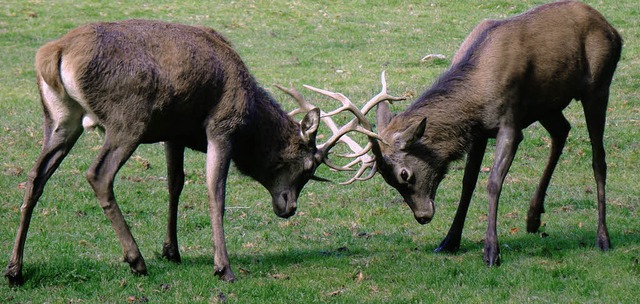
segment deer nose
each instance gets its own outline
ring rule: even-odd
[[[292,212],[292,216],[294,214],[297,208],[297,204],[296,197],[294,197],[290,191],[284,191],[282,194],[282,198],[283,200],[286,204],[286,208],[287,210]]]
[[[416,221],[422,225],[430,223],[433,217],[429,216],[419,215],[415,215]]]
[[[432,200],[428,200],[426,208],[418,210],[414,210],[414,216],[418,223],[423,224],[423,225],[429,223],[433,218],[435,211],[435,204]]]
[[[281,192],[278,198],[278,202],[274,202],[275,211],[276,211],[276,215],[282,218],[288,218],[294,215],[296,211],[297,205],[296,198],[291,191],[287,190]]]

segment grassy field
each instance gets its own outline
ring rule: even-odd
[[[449,229],[459,198],[463,162],[457,162],[439,188],[436,217],[430,225],[420,226],[396,192],[379,177],[349,186],[310,182],[299,197],[299,214],[285,221],[272,213],[269,193],[256,182],[232,170],[227,187],[226,235],[231,264],[239,280],[232,284],[220,282],[213,275],[213,253],[204,182],[204,154],[188,151],[186,163],[187,182],[179,211],[179,235],[183,264],[175,265],[160,258],[167,208],[164,155],[159,144],[141,146],[118,176],[115,190],[119,204],[146,259],[150,274],[142,277],[132,275],[122,261],[120,244],[83,176],[102,141],[102,134],[87,131],[50,181],[35,211],[25,251],[25,285],[16,289],[0,283],[0,303],[298,303],[331,302],[348,303],[521,302],[629,303],[640,299],[640,187],[640,84],[640,9],[636,0],[587,1],[606,16],[625,38],[625,48],[612,86],[606,133],[608,172],[608,224],[614,249],[604,254],[594,248],[597,216],[590,146],[580,103],[574,103],[565,112],[573,127],[564,153],[548,192],[543,234],[527,234],[525,227],[526,210],[547,156],[550,140],[537,123],[528,128],[503,190],[498,227],[503,266],[489,269],[482,262],[482,242],[486,228],[486,173],[481,173],[459,254],[431,253]],[[452,54],[475,25],[485,18],[501,18],[519,13],[547,1],[344,1],[212,1],[183,1],[179,4],[169,1],[68,1],[8,0],[0,3],[0,186],[0,268],[8,261],[18,223],[26,176],[40,150],[42,138],[42,117],[32,60],[38,47],[81,24],[94,21],[149,18],[213,27],[227,36],[260,82],[289,110],[295,108],[290,98],[274,89],[273,84],[311,85],[341,92],[361,103],[379,92],[379,73],[386,69],[390,93],[412,98],[424,91],[448,65]],[[303,90],[307,97],[326,110],[336,105]],[[317,174],[335,180],[345,180],[349,177],[323,168]],[[447,59],[421,63],[420,59],[431,52],[447,55]],[[410,101],[396,103],[394,110],[402,110]],[[491,147],[485,158],[485,168],[491,164]]]

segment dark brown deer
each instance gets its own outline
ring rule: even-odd
[[[496,138],[495,156],[487,186],[489,199],[488,225],[484,248],[484,261],[489,265],[499,265],[500,259],[496,227],[498,202],[504,180],[522,137],[522,129],[537,121],[550,133],[552,141],[549,159],[537,189],[531,201],[527,219],[527,232],[538,232],[546,191],[568,135],[571,126],[561,111],[574,99],[582,101],[593,152],[593,169],[597,186],[598,216],[597,247],[608,251],[610,244],[605,217],[605,190],[606,168],[603,136],[610,84],[621,53],[622,39],[615,29],[595,9],[576,1],[564,1],[541,6],[523,14],[504,20],[487,20],[478,25],[465,40],[453,58],[450,68],[424,93],[403,112],[393,117],[386,102],[378,105],[377,116],[380,140],[370,137],[377,168],[387,183],[398,190],[412,210],[417,221],[422,224],[430,222],[435,212],[435,198],[437,187],[447,172],[449,164],[467,154],[461,196],[458,209],[448,234],[435,251],[454,252],[459,249],[463,227],[486,147],[488,138]]]
[[[233,281],[235,277],[230,266],[224,238],[223,223],[226,178],[232,160],[240,171],[258,181],[271,193],[274,213],[286,219],[295,213],[298,195],[307,181],[313,178],[316,167],[325,160],[328,151],[343,134],[334,137],[320,148],[316,147],[316,138],[320,117],[319,109],[310,109],[300,124],[292,119],[254,79],[228,41],[212,29],[153,21],[132,20],[114,23],[93,23],[74,29],[58,40],[45,44],[36,54],[37,81],[44,113],[44,139],[41,153],[29,174],[15,244],[5,274],[11,285],[22,284],[23,251],[32,213],[46,183],[79,138],[84,127],[101,126],[105,132],[104,144],[87,173],[87,178],[112,225],[123,248],[124,259],[134,273],[147,274],[145,262],[116,202],[113,188],[114,176],[139,145],[145,143],[164,142],[167,165],[169,200],[167,233],[161,254],[171,261],[180,262],[176,230],[178,200],[184,184],[183,158],[185,147],[206,153],[206,174],[214,247],[214,273],[224,280]]]

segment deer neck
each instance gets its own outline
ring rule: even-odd
[[[400,120],[405,120],[411,123],[417,123],[426,117],[427,121],[424,135],[420,140],[423,145],[431,150],[444,161],[451,161],[459,159],[467,152],[474,138],[482,132],[481,103],[476,92],[463,80],[458,80],[448,84],[437,83],[417,100],[401,115]]]
[[[252,177],[257,180],[262,182],[264,175],[289,145],[292,140],[297,134],[296,122],[288,116],[266,91],[257,85],[247,98],[249,102],[244,121],[235,133],[233,139],[233,159],[236,166],[241,172]]]

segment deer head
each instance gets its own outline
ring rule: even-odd
[[[436,190],[446,171],[447,165],[441,163],[429,149],[418,142],[425,132],[427,120],[423,119],[414,122],[409,118],[395,120],[404,122],[404,124],[388,124],[392,117],[387,103],[378,105],[376,116],[379,130],[381,128],[380,136],[384,141],[372,141],[374,147],[372,150],[375,155],[378,171],[387,183],[395,188],[402,196],[413,212],[416,220],[421,224],[425,224],[431,221],[435,212],[435,206],[434,202]]]

